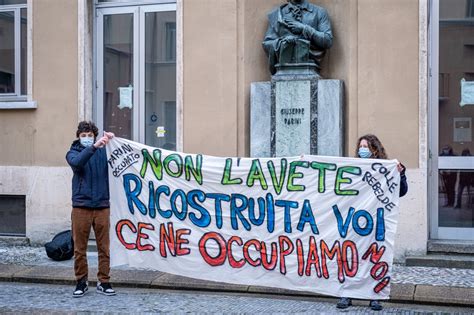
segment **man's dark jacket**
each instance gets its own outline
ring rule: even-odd
[[[72,183],[72,206],[82,208],[91,208],[98,209],[109,208],[110,204],[109,201],[108,168],[105,148],[100,148],[96,149],[94,146],[84,147],[79,140],[75,140],[72,144],[66,156],[66,160],[71,167],[74,173]]]

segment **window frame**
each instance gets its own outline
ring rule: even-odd
[[[27,4],[19,4],[15,5],[0,5],[0,12],[14,12],[14,46],[15,68],[14,66],[15,84],[14,93],[0,93],[0,101],[27,101],[28,90],[26,94],[21,94],[22,86],[21,87],[22,81],[21,46],[21,9],[25,9],[28,15],[28,9]],[[27,47],[27,51],[29,48],[28,38],[26,43]],[[27,67],[28,60],[23,66]],[[27,90],[27,86],[24,86],[25,90]],[[26,77],[28,74],[26,70]],[[27,83],[24,84],[28,85]]]

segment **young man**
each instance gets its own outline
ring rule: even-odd
[[[97,292],[106,295],[116,295],[109,282],[110,262],[109,248],[110,244],[109,237],[110,207],[109,203],[108,170],[105,146],[114,134],[104,132],[104,136],[97,140],[98,128],[91,122],[81,121],[78,126],[76,133],[76,138],[66,156],[66,160],[73,170],[72,189],[72,212],[71,216],[74,245],[74,269],[77,282],[73,297],[82,297],[88,290],[88,266],[86,253],[91,227],[94,229],[97,244],[99,263],[98,273]]]

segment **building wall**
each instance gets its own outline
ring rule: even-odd
[[[373,133],[379,136],[391,158],[397,158],[406,165],[410,188],[407,196],[402,199],[397,240],[397,257],[401,258],[406,253],[422,253],[426,251],[426,243],[428,235],[426,197],[427,191],[426,170],[420,162],[419,147],[427,145],[420,142],[419,99],[419,2],[411,0],[321,0],[311,2],[326,8],[331,18],[335,42],[325,58],[322,75],[327,78],[342,79],[345,86],[345,156],[353,156],[358,137],[367,133]],[[270,80],[266,57],[261,45],[267,26],[267,13],[275,6],[281,4],[281,0],[256,1],[252,0],[183,0],[183,13],[184,121],[184,151],[224,156],[249,156],[250,83]]]
[[[9,150],[3,150],[0,159],[0,165],[28,166],[32,165],[51,166],[65,166],[64,154],[74,134],[77,121],[77,4],[75,0],[44,0],[40,1],[32,1],[33,15],[32,27],[33,31],[33,84],[32,99],[36,101],[38,108],[34,110],[2,110],[0,117],[0,146]]]
[[[419,142],[420,118],[419,89],[424,87],[419,87],[419,1],[405,0],[394,1],[386,0],[358,0],[358,18],[357,53],[358,57],[357,94],[357,134],[376,133],[385,145],[390,158],[396,158],[407,166],[407,174],[409,185],[409,193],[401,199],[397,235],[395,243],[395,258],[399,260],[406,254],[418,254],[426,252],[428,233],[428,210],[426,205],[427,185],[427,171],[423,163],[419,163],[419,148],[424,144]],[[356,138],[349,137],[349,143]]]
[[[73,0],[44,0],[29,2],[32,10],[32,28],[33,88],[31,98],[37,102],[38,109],[32,110],[1,110],[0,115],[0,147],[9,149],[2,149],[0,159],[0,194],[17,194],[26,195],[26,215],[27,235],[33,242],[47,240],[53,234],[70,226],[70,187],[72,173],[66,163],[64,157],[74,136],[77,122],[77,97],[78,93],[77,72],[77,2]]]
[[[418,2],[410,0],[391,1],[387,0],[359,0],[358,65],[358,134],[373,132],[380,136],[390,156],[398,159],[411,168],[418,166],[418,80],[418,51]]]
[[[331,18],[334,36],[334,45],[327,54],[323,70],[323,77],[341,79],[345,82],[346,116],[346,154],[352,155],[357,137],[365,133],[372,132],[380,136],[391,156],[396,157],[410,167],[418,167],[418,120],[413,118],[418,117],[418,2],[410,0],[391,1],[387,0],[357,0],[348,2],[344,0],[322,0],[313,2],[326,8]],[[184,15],[184,151],[200,151],[208,154],[249,156],[249,91],[251,82],[270,80],[266,58],[261,44],[267,26],[267,13],[283,1],[279,0],[263,1],[239,0],[205,0],[201,1],[183,0]]]
[[[419,163],[419,137],[419,15],[418,0],[321,0],[312,2],[326,8],[333,22],[334,43],[323,64],[323,77],[343,80],[345,85],[346,156],[352,156],[358,136],[370,132],[379,135],[390,156],[398,159],[408,166],[409,194],[401,200],[400,222],[397,236],[396,255],[398,259],[407,253],[425,252],[427,239],[426,170]],[[73,137],[78,117],[78,3],[74,0],[29,1],[33,8],[33,100],[37,101],[38,109],[27,111],[3,111],[0,116],[0,146],[9,149],[0,156],[0,193],[27,194],[27,236],[34,241],[45,241],[53,232],[69,226],[71,173],[63,158]],[[266,14],[284,0],[182,0],[183,12],[183,124],[184,151],[223,156],[249,156],[250,82],[271,80],[261,43],[268,24]]]

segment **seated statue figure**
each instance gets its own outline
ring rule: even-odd
[[[263,47],[268,57],[270,71],[272,75],[276,73],[278,67],[301,65],[313,68],[319,75],[321,68],[321,62],[326,50],[332,46],[333,39],[330,22],[327,12],[324,8],[314,5],[305,0],[288,0],[288,2],[272,10],[268,15],[269,25],[263,43]]]

